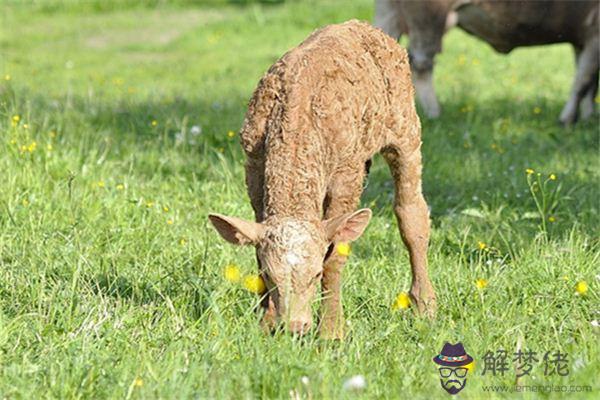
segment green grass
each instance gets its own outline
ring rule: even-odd
[[[31,5],[3,1],[0,44],[0,397],[12,399],[53,398],[290,398],[290,390],[311,398],[449,398],[440,387],[432,359],[446,341],[462,341],[479,364],[460,397],[467,399],[510,397],[483,392],[482,385],[514,383],[514,376],[481,376],[485,351],[503,348],[514,352],[518,343],[540,353],[557,350],[569,353],[569,377],[544,376],[539,364],[524,384],[592,385],[595,392],[571,396],[587,399],[597,395],[600,354],[597,329],[590,322],[599,318],[598,118],[564,131],[555,122],[568,93],[573,71],[572,51],[565,45],[516,50],[509,56],[496,55],[489,47],[458,31],[446,36],[435,79],[445,113],[439,121],[423,121],[424,190],[432,211],[433,231],[429,256],[431,276],[438,295],[439,313],[434,322],[389,307],[399,293],[410,289],[408,258],[396,229],[391,206],[392,186],[384,161],[376,157],[362,203],[374,210],[374,217],[364,236],[356,242],[344,278],[344,303],[350,325],[348,339],[341,343],[322,342],[314,334],[301,341],[286,335],[265,336],[257,325],[256,297],[222,278],[223,266],[235,262],[246,275],[255,272],[254,250],[226,245],[209,226],[206,216],[211,211],[252,218],[243,178],[243,157],[236,134],[253,88],[270,64],[319,26],[352,18],[372,19],[372,2],[364,0],[353,2],[291,2],[281,5],[197,5],[184,0],[170,7],[163,2],[108,2],[119,9],[88,2],[43,2]],[[527,184],[525,168],[558,178],[546,184],[555,201],[544,217],[555,217],[544,232]],[[364,374],[368,387],[356,396],[342,390],[343,381],[355,374]],[[584,280],[590,287],[585,296],[575,296],[575,283]],[[489,281],[485,290],[475,288],[477,278]],[[201,126],[202,134],[194,138],[190,127]],[[523,394],[522,398],[560,396]],[[309,376],[309,386],[301,384],[301,376]]]

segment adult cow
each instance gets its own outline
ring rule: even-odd
[[[581,118],[587,118],[594,114],[600,65],[599,0],[562,1],[558,0],[527,1],[509,0],[376,0],[375,24],[396,39],[406,32],[410,37],[409,51],[415,86],[419,100],[428,116],[434,118],[439,116],[441,110],[435,93],[432,80],[435,55],[441,51],[442,37],[447,29],[455,25],[490,44],[499,53],[508,53],[516,47],[568,42],[572,44],[575,50],[577,68],[570,96],[558,119],[565,125],[576,123],[581,105]]]

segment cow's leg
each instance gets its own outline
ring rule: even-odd
[[[342,339],[344,334],[344,320],[341,296],[341,286],[342,272],[346,263],[348,256],[340,253],[337,248],[338,243],[333,242],[324,263],[322,282],[322,301],[320,311],[319,336],[326,339]],[[362,169],[355,171],[343,171],[332,178],[333,185],[328,192],[327,207],[325,211],[325,219],[331,219],[352,212],[357,208],[363,188],[364,170]]]
[[[576,122],[578,115],[578,108],[582,99],[590,91],[595,91],[594,86],[597,86],[599,63],[600,51],[598,47],[600,43],[598,38],[594,38],[586,43],[577,58],[577,68],[575,77],[571,92],[571,96],[565,105],[559,117],[560,122],[566,125],[570,125]],[[593,97],[591,100],[594,101]]]
[[[383,30],[388,35],[397,40],[404,34],[408,33],[407,25],[401,11],[401,6],[399,2],[395,0],[375,0],[375,7],[374,26]]]
[[[598,90],[598,70],[595,75],[592,79],[592,84],[584,94],[580,104],[580,111],[581,119],[585,120],[591,117],[594,113],[596,108],[596,104],[595,100]],[[576,66],[579,66],[580,57],[582,50],[581,48],[575,47],[575,52]]]
[[[598,89],[599,71],[597,70],[594,77],[592,79],[592,84],[584,95],[584,96],[581,102],[581,119],[584,120],[588,119],[594,115],[596,108],[596,97],[598,93]]]
[[[436,118],[440,116],[441,112],[441,108],[436,95],[433,82],[434,70],[434,60],[436,53],[441,52],[441,43],[444,32],[444,28],[438,29],[431,27],[427,29],[416,29],[410,32],[409,60],[410,60],[412,80],[416,91],[417,97],[427,117],[432,118]],[[443,27],[445,21],[445,17],[439,20]],[[427,37],[430,39],[425,43],[423,43],[423,37]]]
[[[436,309],[436,300],[434,291],[428,275],[427,266],[427,253],[430,231],[430,225],[428,208],[423,196],[421,188],[421,163],[420,140],[417,134],[408,145],[406,143],[401,146],[388,146],[382,152],[390,168],[395,183],[395,200],[394,209],[403,241],[409,252],[412,275],[412,283],[410,293],[412,299],[416,305],[418,311],[426,316],[433,317]]]
[[[431,69],[423,71],[413,70],[412,77],[413,75],[413,82],[417,95],[419,101],[427,117],[432,118],[438,118],[441,113],[441,108],[437,98],[433,84],[433,66]]]

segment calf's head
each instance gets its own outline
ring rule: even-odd
[[[261,223],[254,222],[218,214],[210,214],[209,219],[222,237],[229,242],[238,245],[251,245],[255,246],[261,274],[268,290],[270,299],[274,305],[277,319],[285,324],[290,331],[299,334],[304,334],[309,330],[312,324],[311,304],[322,276],[324,259],[331,254],[330,247],[337,242],[348,242],[356,240],[363,232],[371,217],[371,210],[362,209],[355,212],[324,221],[310,221],[292,218],[271,218]]]

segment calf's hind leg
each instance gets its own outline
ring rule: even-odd
[[[436,302],[435,293],[429,278],[427,268],[427,252],[430,230],[429,212],[421,191],[421,163],[420,140],[415,139],[413,149],[408,151],[403,148],[392,146],[386,147],[382,152],[390,168],[395,186],[395,194],[394,211],[397,218],[401,236],[409,252],[412,275],[412,283],[410,293],[412,299],[420,313],[430,317],[434,316],[436,308]]]

